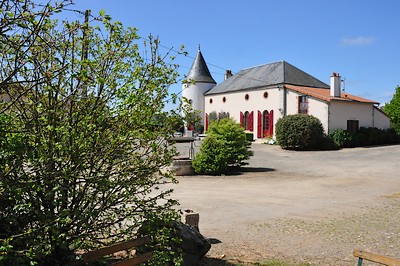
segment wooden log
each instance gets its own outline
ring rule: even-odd
[[[400,260],[392,258],[387,257],[382,255],[372,253],[360,250],[355,249],[354,251],[353,249],[353,255],[358,258],[367,260],[369,261],[378,263],[389,266],[400,266]]]
[[[138,247],[150,243],[150,237],[148,236],[144,236],[146,237],[141,237],[136,239],[130,240],[120,243],[115,244],[110,246],[101,248],[97,250],[87,252],[82,255],[85,262],[93,262],[102,257],[122,250],[127,250],[134,247]]]

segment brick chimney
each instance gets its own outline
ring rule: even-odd
[[[232,76],[232,71],[230,70],[226,70],[226,72],[224,76],[224,80],[226,80],[230,77]]]

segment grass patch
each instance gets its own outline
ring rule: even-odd
[[[386,198],[393,199],[400,199],[400,191],[399,193],[395,193],[390,195],[385,196]]]

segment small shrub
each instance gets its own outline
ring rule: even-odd
[[[329,137],[334,143],[338,148],[347,147],[354,147],[354,135],[351,133],[345,130],[341,129],[337,129],[329,134]]]
[[[241,166],[244,160],[247,160],[253,154],[250,150],[250,142],[246,139],[246,135],[244,131],[240,126],[240,125],[230,118],[226,118],[219,121],[214,121],[210,126],[205,139],[200,149],[200,151],[196,156],[192,163],[194,169],[197,174],[211,174],[216,175],[226,173],[230,166]]]
[[[394,128],[390,128],[385,131],[385,139],[386,139],[388,144],[400,143],[400,137],[398,132]]]
[[[336,144],[332,138],[328,135],[325,135],[325,133],[319,145],[318,146],[320,150],[337,150],[341,148],[341,147]]]
[[[216,175],[221,174],[226,172],[228,168],[228,164],[227,159],[224,155],[224,146],[223,142],[215,136],[210,135],[205,138],[200,149],[200,151],[192,162],[192,166],[197,174],[209,174]]]
[[[254,134],[250,132],[245,132],[247,141],[251,141],[250,142],[254,141]]]
[[[287,116],[278,120],[276,126],[276,137],[278,142],[281,147],[285,149],[304,150],[310,150],[317,149],[323,140],[324,136],[324,132],[323,127],[319,119],[313,116],[301,114]]]

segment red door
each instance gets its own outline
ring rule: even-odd
[[[272,109],[269,113],[266,109],[263,113],[263,118],[262,137],[267,137],[269,138],[273,136],[273,111]]]

